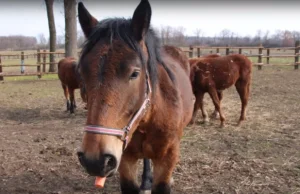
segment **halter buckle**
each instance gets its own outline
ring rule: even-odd
[[[127,126],[123,128],[123,132],[124,132],[122,137],[121,138],[122,141],[127,141],[128,136],[130,129],[130,128],[131,127]]]

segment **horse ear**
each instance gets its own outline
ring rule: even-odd
[[[78,5],[78,14],[79,22],[84,33],[87,38],[91,33],[93,29],[97,24],[98,23],[97,19],[94,18],[88,11],[85,7],[82,2],[79,2]]]
[[[135,38],[137,41],[141,41],[144,37],[148,30],[150,26],[151,16],[152,13],[150,3],[147,1],[149,0],[141,0],[140,4],[139,4],[134,12],[131,23],[131,27]]]

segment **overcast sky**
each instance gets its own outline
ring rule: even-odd
[[[193,35],[196,28],[201,28],[206,36],[213,36],[218,33],[223,29],[228,29],[240,35],[254,35],[260,29],[263,31],[269,30],[273,32],[278,29],[283,30],[300,31],[300,0],[248,0],[232,0],[228,1],[224,0],[159,0],[150,0],[152,8],[152,24],[155,28],[164,25],[175,26],[183,26],[186,30],[186,34]],[[11,35],[17,35],[36,36],[42,32],[47,37],[49,36],[46,9],[44,0],[0,0],[0,36]],[[109,17],[131,17],[140,0],[82,0],[89,11],[93,15],[99,20]],[[62,0],[58,0],[55,4],[54,11],[57,31],[57,35],[64,35],[64,21]]]

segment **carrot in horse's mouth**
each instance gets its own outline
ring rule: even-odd
[[[105,184],[106,177],[99,177],[97,176],[95,180],[95,186],[98,188],[104,188],[104,184]]]

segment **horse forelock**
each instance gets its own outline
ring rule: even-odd
[[[167,72],[170,78],[173,80],[172,72],[168,68],[165,64],[161,55],[161,44],[159,39],[156,35],[153,29],[150,27],[144,38],[144,44],[147,48],[148,62],[145,61],[145,54],[140,43],[136,41],[133,35],[131,27],[131,19],[117,18],[111,18],[100,21],[93,31],[91,35],[87,39],[82,50],[82,52],[80,60],[80,64],[84,72],[89,73],[88,66],[83,65],[81,62],[83,57],[88,53],[101,41],[103,41],[111,46],[113,46],[114,39],[120,41],[136,52],[140,58],[142,62],[143,67],[146,67],[148,70],[151,82],[153,86],[157,84],[158,80],[158,72],[157,68],[158,64],[162,65]]]

